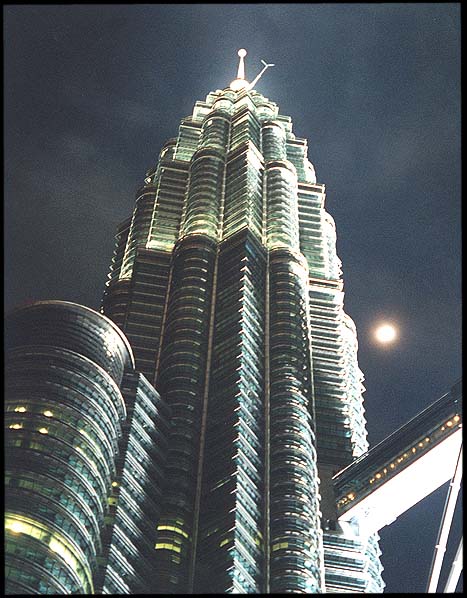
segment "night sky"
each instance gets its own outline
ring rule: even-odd
[[[355,320],[359,337],[359,364],[365,375],[365,402],[370,444],[377,443],[451,388],[461,374],[460,146],[460,4],[376,4],[321,4],[21,5],[4,6],[5,238],[5,310],[38,299],[70,300],[98,309],[112,253],[116,226],[132,212],[136,190],[167,139],[176,136],[180,119],[192,113],[195,100],[203,100],[210,91],[225,88],[236,76],[238,48],[247,48],[246,77],[251,81],[261,68],[260,59],[275,63],[255,88],[279,105],[281,114],[292,116],[295,135],[308,139],[309,157],[327,191],[326,206],[336,221],[338,253],[343,263],[346,312]],[[380,532],[387,592],[424,592],[447,489],[447,484]],[[400,327],[400,340],[389,348],[377,346],[371,337],[375,324],[388,319]],[[461,533],[459,512],[447,552],[452,559]]]

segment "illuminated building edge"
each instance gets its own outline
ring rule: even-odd
[[[324,498],[332,487],[332,476],[368,449],[362,402],[363,376],[358,367],[355,325],[344,311],[340,261],[337,256],[334,219],[324,210],[324,186],[317,184],[313,166],[307,158],[307,142],[294,136],[290,117],[280,115],[276,105],[257,92],[244,87],[236,91],[230,88],[210,93],[204,102],[197,102],[192,115],[182,120],[177,136],[165,143],[156,166],[149,170],[137,195],[134,213],[119,228],[103,306],[103,312],[115,321],[130,339],[138,367],[156,387],[173,411],[172,431],[169,437],[168,486],[156,548],[158,555],[158,586],[165,592],[185,591],[250,592],[273,591],[380,591],[383,587],[377,539],[361,540],[336,524],[335,507]]]
[[[458,381],[451,390],[346,468],[334,476],[333,480],[339,521],[358,521],[361,534],[371,534],[394,521],[400,515],[452,478],[462,441],[462,415],[461,411],[462,381]]]
[[[158,520],[166,429],[166,411],[153,387],[135,370],[132,351],[124,335],[107,317],[83,306],[63,301],[42,301],[14,311],[6,318],[5,455],[5,590],[7,594],[28,593],[118,593],[149,592],[152,586],[150,576],[153,547],[150,543],[152,523]]]

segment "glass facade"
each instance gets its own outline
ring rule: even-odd
[[[119,226],[102,305],[103,315],[72,303],[47,301],[13,312],[7,319],[7,495],[7,593],[315,593],[382,592],[383,586],[377,534],[361,535],[358,521],[338,521],[341,496],[333,478],[368,450],[363,404],[363,375],[358,366],[356,327],[345,311],[341,264],[336,252],[336,225],[325,207],[325,191],[307,157],[307,141],[294,136],[291,118],[280,114],[278,106],[239,79],[229,88],[212,92],[180,124],[177,136],[167,141],[137,192],[133,214]]]
[[[159,519],[167,445],[167,430],[168,412],[158,393],[142,374],[132,371],[126,371],[121,388],[127,410],[127,417],[122,426],[122,436],[120,440],[120,452],[116,459],[116,470],[108,501],[108,510],[104,521],[105,525],[102,535],[103,549],[98,560],[99,568],[96,577],[96,593],[113,594],[153,593],[154,545],[157,523]]]
[[[158,519],[166,441],[166,410],[154,389],[143,376],[134,372],[134,359],[129,343],[114,323],[101,314],[77,304],[58,301],[42,301],[14,311],[6,318],[5,391],[5,593],[10,594],[82,594],[148,591],[150,566],[143,567],[154,556],[150,533]]]
[[[368,449],[362,397],[364,377],[358,367],[355,325],[344,310],[341,264],[336,252],[336,232],[333,219],[325,209],[325,191],[307,157],[307,141],[294,136],[291,118],[280,114],[276,104],[244,84],[209,93],[205,101],[196,102],[193,113],[181,121],[177,136],[164,145],[156,165],[147,172],[131,218],[120,227],[101,309],[123,329],[133,348],[138,369],[154,384],[171,413],[168,435],[167,475],[154,547],[155,557],[154,586],[160,593],[207,592],[257,593],[262,592],[380,592],[383,587],[377,537],[359,538],[357,530],[338,524],[332,477]]]
[[[176,138],[168,139],[137,193],[133,214],[119,226],[100,313],[73,303],[46,300],[12,312],[6,319],[6,536],[6,594],[381,593],[384,587],[377,531],[382,525],[365,528],[370,509],[352,510],[356,504],[373,496],[425,455],[460,432],[460,385],[369,452],[363,403],[364,379],[357,362],[358,345],[355,324],[345,312],[341,263],[336,252],[336,227],[325,207],[325,190],[307,156],[307,141],[294,135],[291,118],[280,114],[277,105],[252,88],[240,75],[228,88],[211,92],[180,124]]]

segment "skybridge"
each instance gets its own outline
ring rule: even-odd
[[[333,480],[337,503],[338,521],[358,521],[361,535],[372,534],[392,522],[403,513],[453,477],[458,463],[462,443],[461,382],[458,382],[450,391],[354,462],[334,476]]]

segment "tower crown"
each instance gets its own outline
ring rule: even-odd
[[[240,91],[241,89],[252,90],[260,78],[267,68],[275,65],[271,63],[267,63],[262,59],[263,68],[260,72],[250,84],[245,78],[245,73],[244,58],[248,52],[244,49],[238,49],[238,56],[240,57],[237,75],[237,78],[230,83],[230,88],[234,91]]]
[[[249,87],[249,83],[245,79],[245,75],[244,58],[248,52],[244,49],[238,49],[238,55],[240,59],[239,62],[238,70],[237,74],[237,78],[231,82],[230,87],[232,90],[237,91]]]

